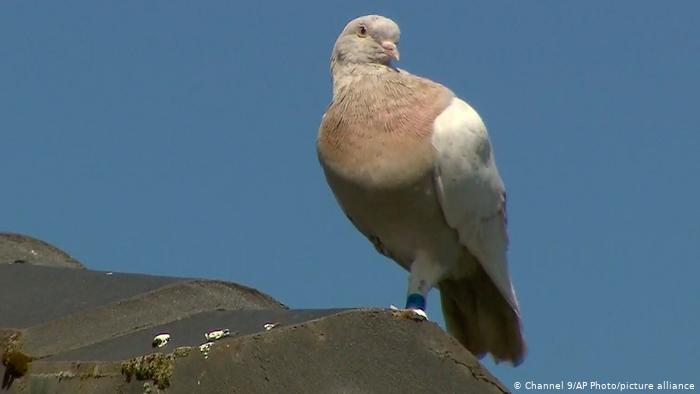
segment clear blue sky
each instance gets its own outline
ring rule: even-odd
[[[521,368],[487,365],[509,387],[516,379],[546,382],[568,380],[700,382],[697,376],[700,347],[700,92],[700,3],[693,1],[653,2],[644,1],[588,2],[450,1],[438,6],[358,2],[316,4],[207,1],[34,2],[5,0],[0,6],[0,229],[33,235],[62,247],[93,269],[225,279],[257,287],[294,308],[385,306],[404,303],[407,276],[398,266],[378,255],[338,210],[316,160],[315,139],[320,118],[331,96],[328,60],[335,37],[347,21],[362,14],[380,13],[395,19],[402,28],[400,67],[443,83],[475,106],[487,123],[509,195],[510,266],[522,308],[530,354]],[[437,292],[430,298],[428,314],[442,325]]]

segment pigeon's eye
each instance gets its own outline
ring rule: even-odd
[[[365,37],[367,34],[367,27],[363,24],[361,25],[360,25],[358,29],[357,34],[360,37]]]

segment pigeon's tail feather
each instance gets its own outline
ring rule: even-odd
[[[491,353],[496,362],[503,361],[508,361],[517,366],[524,358],[526,351],[526,346],[522,334],[519,316],[502,296],[483,269],[479,266],[473,274],[467,277],[459,279],[445,279],[439,283],[442,306],[448,331],[461,343],[476,356],[480,358],[487,353]]]

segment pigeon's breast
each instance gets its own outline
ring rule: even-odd
[[[380,252],[394,259],[407,269],[417,250],[429,250],[438,253],[455,253],[456,235],[447,225],[443,216],[434,184],[435,153],[431,142],[434,120],[445,108],[453,96],[448,89],[429,81],[417,78],[412,84],[396,81],[384,85],[380,91],[358,87],[353,91],[334,100],[323,119],[317,143],[319,158],[329,184],[345,213],[360,231],[368,237]]]
[[[404,186],[415,182],[433,170],[434,152],[430,141],[435,118],[446,108],[453,95],[449,90],[440,85],[421,78],[411,76],[408,81],[404,78],[385,80],[379,83],[371,80],[357,82],[331,104],[323,118],[317,143],[319,157],[324,169],[361,187],[385,189]]]

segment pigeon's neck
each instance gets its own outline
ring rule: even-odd
[[[351,86],[363,78],[385,74],[400,72],[395,67],[378,64],[361,64],[353,63],[349,64],[333,62],[331,65],[331,72],[333,84],[333,96],[336,97],[342,96]]]

